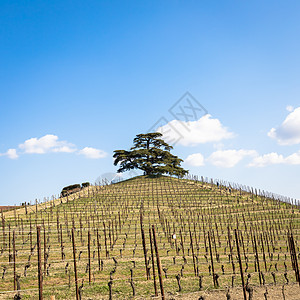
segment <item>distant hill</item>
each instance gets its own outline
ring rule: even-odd
[[[3,213],[5,211],[16,209],[15,208],[17,209],[21,206],[0,206],[0,212],[2,209]]]
[[[12,250],[12,234],[14,230],[17,255],[16,273],[20,275],[21,294],[27,297],[37,297],[37,246],[36,225],[40,225],[42,237],[41,242],[44,296],[54,295],[60,299],[71,299],[75,298],[72,228],[74,228],[74,242],[76,249],[77,276],[83,299],[108,299],[110,290],[113,298],[126,299],[130,298],[134,292],[138,298],[149,299],[155,294],[153,276],[153,266],[155,270],[157,292],[161,293],[158,278],[160,269],[164,290],[168,298],[198,299],[203,295],[206,299],[225,298],[226,291],[235,299],[243,299],[241,273],[242,269],[245,289],[254,290],[258,299],[263,299],[267,287],[270,299],[282,296],[283,284],[288,299],[298,299],[299,289],[295,273],[298,265],[300,225],[299,206],[288,202],[286,198],[276,198],[273,194],[260,191],[247,187],[230,184],[221,181],[182,179],[164,176],[158,177],[139,176],[125,181],[103,186],[90,186],[71,196],[28,207],[28,214],[22,209],[11,212],[4,213],[4,226],[0,231],[0,246],[2,250],[0,257],[0,267],[6,270],[0,288],[1,294],[13,288],[13,265],[9,260]],[[152,229],[153,224],[161,268],[158,268]]]

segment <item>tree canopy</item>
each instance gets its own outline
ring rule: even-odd
[[[183,161],[183,160],[172,154],[169,151],[174,148],[171,146],[162,139],[162,134],[157,132],[153,132],[155,133],[139,134],[134,138],[133,143],[134,144],[129,151],[125,150],[115,150],[113,155],[114,161],[114,165],[120,165],[118,172],[124,172],[133,169],[140,169],[147,175],[159,175],[166,174],[182,177],[189,172],[183,169],[180,165]]]

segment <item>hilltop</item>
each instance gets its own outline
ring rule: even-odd
[[[216,292],[224,296],[229,286],[232,299],[241,299],[242,291],[240,268],[241,263],[245,282],[248,281],[248,288],[254,289],[254,299],[264,299],[263,293],[268,289],[271,296],[282,295],[281,287],[285,284],[286,299],[295,299],[292,293],[299,293],[299,288],[296,284],[294,252],[287,235],[288,231],[293,234],[296,256],[299,252],[297,242],[299,238],[299,210],[297,206],[273,198],[269,198],[249,189],[239,189],[206,181],[179,179],[165,176],[157,177],[140,176],[120,183],[103,186],[92,186],[70,196],[29,207],[26,215],[25,208],[3,214],[2,228],[0,238],[1,255],[0,262],[4,274],[1,280],[1,291],[6,298],[4,291],[13,290],[14,282],[13,265],[13,230],[15,235],[16,261],[16,273],[21,277],[16,281],[20,284],[22,299],[37,297],[37,225],[41,226],[41,243],[44,296],[56,295],[57,298],[70,299],[75,297],[72,233],[74,227],[78,283],[83,299],[108,299],[110,286],[113,298],[131,298],[134,291],[137,298],[149,298],[155,294],[154,287],[152,258],[153,256],[157,290],[160,295],[157,261],[154,248],[152,257],[150,238],[150,231],[154,225],[165,294],[169,298],[182,296],[186,299],[198,299],[200,294],[215,298]]]

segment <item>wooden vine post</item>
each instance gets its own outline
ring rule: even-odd
[[[262,281],[260,269],[259,258],[257,248],[256,237],[254,232],[253,236],[255,249],[256,257],[257,265],[259,276],[260,286],[262,283]]]
[[[196,266],[195,261],[194,249],[193,244],[192,234],[190,229],[189,228],[190,238],[192,253],[193,262],[194,272],[195,276],[197,276]]]
[[[233,273],[235,274],[235,266],[233,260],[233,253],[231,241],[231,238],[229,226],[227,227],[228,233],[228,239],[230,251],[231,261]]]
[[[14,282],[14,290],[16,290],[16,256],[15,241],[15,229],[13,232],[13,266]]]
[[[74,268],[75,278],[76,295],[76,300],[79,300],[79,294],[77,278],[77,274],[76,257],[76,252],[75,241],[74,228],[72,228],[72,237],[73,253]]]
[[[38,263],[38,276],[39,294],[39,300],[42,300],[43,298],[43,280],[42,269],[41,252],[41,233],[40,231],[41,227],[39,226],[37,226],[37,245]]]
[[[299,284],[300,286],[300,277],[298,264],[297,257],[293,235],[292,233],[288,233],[288,239],[290,251],[291,261],[293,269],[295,273],[296,280]]]
[[[98,260],[98,265],[99,271],[101,270],[100,257],[100,245],[99,238],[98,227],[97,229],[97,246]]]
[[[161,271],[161,267],[159,255],[157,244],[156,238],[156,234],[154,225],[152,225],[152,229],[153,237],[154,246],[156,254],[157,265],[159,280],[161,292],[161,296],[162,300],[166,299],[165,298],[163,284]]]
[[[211,262],[212,273],[214,286],[216,289],[217,285],[216,278],[214,270],[214,266],[213,257],[211,243],[211,238],[210,231],[208,231],[209,248],[210,252]]]
[[[154,287],[155,293],[155,297],[159,296],[158,295],[156,282],[155,265],[153,250],[153,246],[152,237],[151,228],[149,228],[150,243],[151,255],[152,264],[153,274]]]
[[[236,245],[238,254],[238,258],[239,262],[240,270],[241,277],[243,290],[244,300],[247,300],[246,288],[244,280],[243,270],[241,258],[240,254],[239,241],[237,231],[235,228],[234,232],[235,230]]]
[[[140,221],[141,231],[142,241],[144,257],[145,262],[146,274],[147,280],[149,280],[149,272],[147,260],[147,252],[145,238],[144,230],[143,225],[143,217],[141,212],[140,217]]]
[[[89,285],[91,282],[91,258],[90,243],[91,238],[90,234],[90,231],[88,231],[88,259],[89,275]]]
[[[47,260],[46,245],[46,236],[45,225],[43,229],[44,233],[44,277],[46,276]]]
[[[3,216],[3,209],[1,208],[2,223],[3,235],[3,249],[5,249],[6,242],[5,241],[5,220]]]

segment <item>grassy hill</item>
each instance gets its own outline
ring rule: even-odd
[[[15,287],[19,286],[22,299],[38,299],[38,281],[37,226],[41,226],[41,260],[43,276],[43,294],[48,300],[53,294],[58,299],[75,299],[74,268],[72,237],[72,228],[74,228],[74,243],[76,247],[76,256],[78,284],[82,299],[108,299],[110,285],[113,298],[127,299],[132,297],[134,291],[137,299],[146,299],[155,295],[154,288],[152,256],[150,242],[150,230],[154,226],[165,294],[168,298],[181,297],[188,299],[198,299],[200,295],[216,295],[216,291],[224,296],[229,287],[232,299],[242,299],[242,286],[240,265],[243,273],[245,284],[257,294],[258,300],[268,287],[270,295],[273,290],[279,293],[284,285],[287,293],[295,292],[297,296],[300,292],[293,269],[287,231],[293,233],[296,256],[292,254],[293,259],[298,258],[299,220],[299,209],[295,205],[236,189],[205,182],[166,177],[152,178],[142,176],[115,184],[99,187],[90,187],[67,198],[63,198],[9,212],[3,212],[0,236],[0,299],[11,299],[14,294],[14,277],[16,278]],[[158,295],[160,295],[157,261],[153,247],[153,253]],[[287,283],[294,289],[289,290]]]

